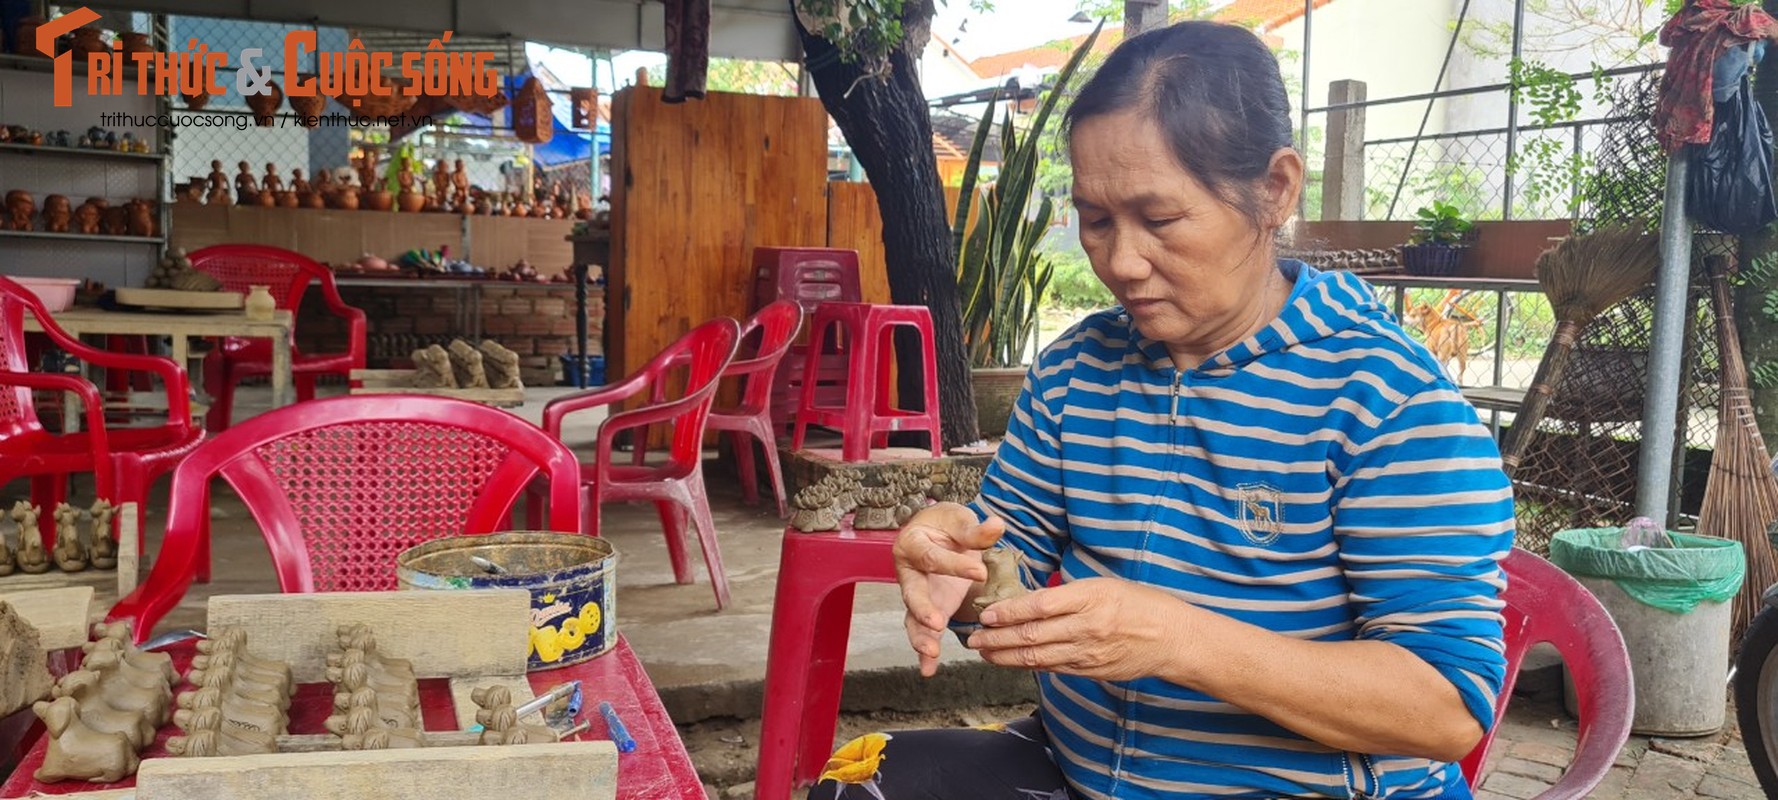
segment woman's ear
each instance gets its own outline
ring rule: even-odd
[[[1272,230],[1282,229],[1296,213],[1305,175],[1306,166],[1302,156],[1295,148],[1285,147],[1278,150],[1273,155],[1264,180],[1266,222]]]

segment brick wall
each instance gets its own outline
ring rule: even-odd
[[[340,286],[343,301],[366,312],[368,364],[370,368],[405,368],[411,365],[407,354],[433,343],[448,345],[452,338],[473,334],[474,312],[467,292],[479,292],[481,338],[493,339],[520,355],[524,381],[529,385],[553,385],[561,376],[560,355],[575,352],[575,306],[573,285],[526,286],[518,287],[492,282],[458,291],[438,286],[393,287]],[[346,346],[345,321],[329,312],[313,292],[306,299],[297,327],[299,348],[307,352],[337,352]],[[601,330],[604,320],[603,287],[591,286],[588,291],[589,355],[603,355]]]

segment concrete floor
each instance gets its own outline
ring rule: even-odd
[[[618,552],[618,625],[649,671],[674,719],[682,724],[718,717],[757,717],[765,669],[780,542],[785,529],[768,497],[758,507],[743,504],[738,479],[713,450],[707,459],[707,482],[733,602],[720,613],[695,541],[688,542],[697,582],[686,586],[674,583],[659,520],[651,506],[611,505],[604,509],[603,532]],[[957,647],[947,648],[948,663],[937,678],[924,682],[912,668],[916,661],[903,633],[900,598],[892,584],[859,585],[849,648],[846,708],[852,710],[941,708],[964,703],[1015,703],[1033,696],[1030,677],[995,669]],[[157,630],[202,626],[208,596],[278,591],[269,555],[257,527],[227,486],[219,484],[213,491],[213,581],[194,585],[178,607],[157,625]],[[95,606],[108,607],[117,597],[113,572],[68,575],[54,571],[41,576],[16,575],[0,578],[0,592],[46,585],[91,584],[98,590]],[[167,478],[156,483],[148,511],[148,558],[156,552],[165,518]],[[566,439],[581,452],[603,415],[599,411],[571,417]],[[537,387],[528,391],[528,403],[512,412],[537,423],[544,402],[569,390]],[[265,407],[266,392],[247,387],[238,401],[237,420]],[[25,498],[28,488],[22,480],[0,488],[0,503]],[[90,499],[90,482],[76,481],[76,502]]]

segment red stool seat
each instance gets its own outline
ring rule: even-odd
[[[849,462],[868,461],[873,442],[885,447],[889,431],[926,431],[934,458],[942,455],[933,325],[929,309],[923,306],[887,305],[860,303],[821,303],[813,315],[808,353],[821,354],[830,326],[843,328],[847,369],[844,405],[836,406],[818,403],[816,393],[820,359],[814,356],[806,360],[791,449],[802,449],[807,425],[816,424],[838,429],[842,435],[842,460]],[[890,368],[894,357],[891,334],[896,326],[911,326],[919,332],[922,344],[924,411],[912,411],[891,406]]]
[[[769,643],[755,800],[788,800],[793,787],[813,784],[833,751],[856,583],[863,582],[896,583],[892,550],[897,530],[852,530],[849,517],[838,532],[804,533],[787,527],[783,538]]]

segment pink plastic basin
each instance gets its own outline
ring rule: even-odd
[[[66,310],[72,306],[76,291],[81,282],[75,279],[28,277],[15,277],[14,280],[36,294],[49,312],[57,312]]]

